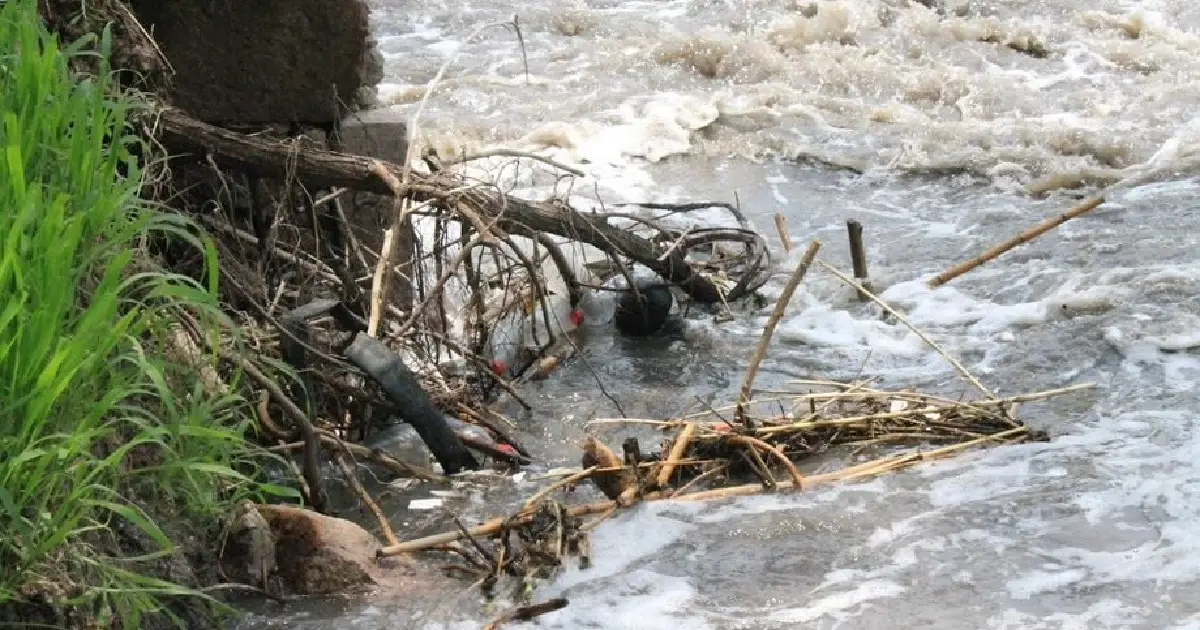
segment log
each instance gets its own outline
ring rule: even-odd
[[[365,372],[382,387],[387,396],[396,406],[400,417],[414,428],[448,476],[466,470],[477,470],[480,466],[467,448],[450,427],[442,414],[434,405],[415,377],[398,355],[377,339],[360,332],[343,352],[347,359]]]
[[[710,304],[744,297],[733,292],[724,296],[717,286],[694,269],[685,259],[685,252],[677,249],[668,253],[664,248],[621,228],[612,225],[602,218],[587,215],[553,203],[506,197],[492,187],[464,187],[461,180],[448,173],[423,174],[411,171],[407,192],[419,200],[452,199],[451,209],[466,201],[485,223],[495,222],[498,227],[511,233],[531,236],[537,233],[549,233],[595,246],[603,251],[620,254],[647,267],[700,302]],[[395,191],[373,169],[382,168],[399,178],[403,167],[364,157],[309,148],[300,149],[294,143],[244,135],[198,121],[177,108],[163,107],[158,110],[158,129],[162,132],[161,143],[176,157],[199,151],[221,166],[265,177],[299,179],[312,189],[339,187],[391,196]],[[456,212],[457,220],[467,220]]]

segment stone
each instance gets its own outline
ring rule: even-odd
[[[397,165],[405,164],[409,140],[407,120],[400,114],[387,108],[352,113],[341,122],[335,135],[330,140],[333,149],[341,152],[375,158]],[[395,209],[393,197],[349,190],[342,199],[347,217],[356,238],[366,247],[378,252],[382,245],[384,230],[391,226]],[[393,276],[393,284],[389,289],[393,304],[403,311],[410,310],[412,301],[412,284],[406,277]],[[410,261],[413,253],[414,238],[410,221],[395,239],[396,261]],[[407,277],[407,271],[403,266],[401,272]]]
[[[409,138],[406,118],[398,112],[385,108],[350,113],[342,120],[338,128],[337,137],[339,151],[381,159],[402,166],[405,162]]]
[[[371,592],[399,593],[434,585],[433,569],[422,567],[399,558],[376,558],[381,545],[373,535],[352,521],[324,515],[294,506],[254,504],[246,503],[235,518],[222,558],[222,566],[228,575],[252,584],[269,585],[271,591],[292,595],[326,595]]]
[[[293,507],[271,505],[258,508],[273,534],[275,545],[275,570],[287,592],[298,594],[331,594],[378,586],[375,555],[380,545],[370,533],[351,521],[325,516],[311,511]]]
[[[153,36],[174,70],[169,96],[171,102],[201,120],[215,124],[301,123],[332,126],[349,110],[372,105],[374,88],[382,78],[382,60],[370,32],[370,10],[366,0],[129,0],[138,19]]]

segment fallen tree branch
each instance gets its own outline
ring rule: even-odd
[[[495,221],[499,228],[512,233],[546,232],[589,244],[607,252],[615,251],[648,268],[679,287],[695,300],[704,303],[714,303],[743,297],[734,293],[727,295],[686,261],[684,252],[677,251],[661,260],[662,247],[606,221],[551,202],[530,201],[504,195],[497,190],[463,186],[463,181],[445,173],[426,175],[413,172],[407,190],[419,200],[439,199],[466,202],[485,222]],[[266,177],[284,177],[292,174],[312,188],[348,188],[383,195],[394,195],[394,189],[372,169],[381,167],[394,174],[402,172],[402,167],[359,156],[311,149],[295,150],[291,143],[244,135],[201,122],[174,108],[165,107],[158,110],[162,143],[176,155],[201,151],[218,164]],[[454,219],[467,221],[459,211]]]

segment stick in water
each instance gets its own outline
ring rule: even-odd
[[[995,395],[987,388],[957,360],[910,322],[906,318],[877,296],[865,289],[859,289],[865,292],[870,299],[908,328],[948,362],[969,383],[990,399],[996,399]],[[821,266],[844,282],[852,286],[856,286],[853,280],[823,261],[816,261]]]
[[[791,254],[792,249],[792,245],[790,236],[787,229],[786,218],[782,213],[775,213],[774,219],[778,235],[782,244],[785,253]]]
[[[529,621],[537,617],[566,607],[569,603],[569,599],[560,597],[540,603],[519,607],[506,612],[486,626],[483,630],[496,630],[510,621]]]
[[[815,240],[810,243],[802,259],[783,290],[768,321],[749,365],[742,384],[738,408],[736,414],[739,422],[745,423],[745,411],[744,407],[750,400],[752,386],[760,364],[764,358],[772,336],[775,329],[783,315],[792,296],[807,272],[821,246],[820,241]]]
[[[1062,214],[1045,220],[1032,228],[1013,237],[995,246],[974,258],[951,268],[929,281],[928,286],[934,288],[952,280],[1020,245],[1028,242],[1048,231],[1072,219],[1082,215],[1094,209],[1104,203],[1105,199],[1101,197],[1094,197]]]
[[[848,237],[854,278],[860,286],[868,291],[872,290],[869,279],[867,268],[862,224],[856,220],[847,220]],[[869,297],[860,289],[857,293],[859,301],[869,301]]]

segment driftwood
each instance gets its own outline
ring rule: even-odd
[[[447,423],[443,415],[433,404],[415,377],[398,356],[381,342],[363,333],[358,333],[353,342],[344,351],[346,358],[372,377],[383,389],[398,409],[400,417],[414,428],[447,474],[454,474],[466,469],[474,470],[479,468],[479,464]]]
[[[1091,211],[1105,202],[1104,197],[1093,197],[1062,214],[1048,218],[1030,229],[994,246],[978,256],[953,267],[935,277],[928,282],[928,287],[935,288],[956,278],[1018,246],[1024,244],[1072,219]]]
[[[744,377],[740,392],[740,404],[747,404],[751,397],[753,383],[760,365],[766,354],[774,330],[780,321],[793,294],[806,274],[821,246],[819,241],[814,240],[810,244],[805,254],[790,278],[775,306],[756,348]],[[739,421],[745,422],[744,408],[740,406],[737,414]]]
[[[505,624],[512,621],[529,621],[537,617],[566,607],[569,603],[568,598],[559,597],[541,603],[518,607],[506,612],[486,626],[483,630],[496,630]]]
[[[587,215],[558,204],[507,197],[493,187],[464,187],[460,178],[441,172],[429,175],[412,172],[403,192],[419,200],[441,200],[450,208],[470,207],[469,213],[459,212],[455,219],[469,223],[475,218],[511,233],[530,236],[540,233],[550,233],[591,245],[607,252],[620,254],[650,269],[666,280],[675,284],[697,301],[710,304],[741,298],[752,289],[754,283],[744,282],[726,294],[687,262],[685,248],[669,249],[607,222],[604,217]],[[292,143],[244,135],[198,121],[179,110],[167,107],[159,110],[158,128],[162,131],[162,142],[175,156],[200,151],[218,164],[263,177],[283,178],[293,176],[312,188],[345,188],[392,196],[396,190],[377,172],[381,167],[394,176],[402,171],[402,167],[359,156],[299,147]]]

